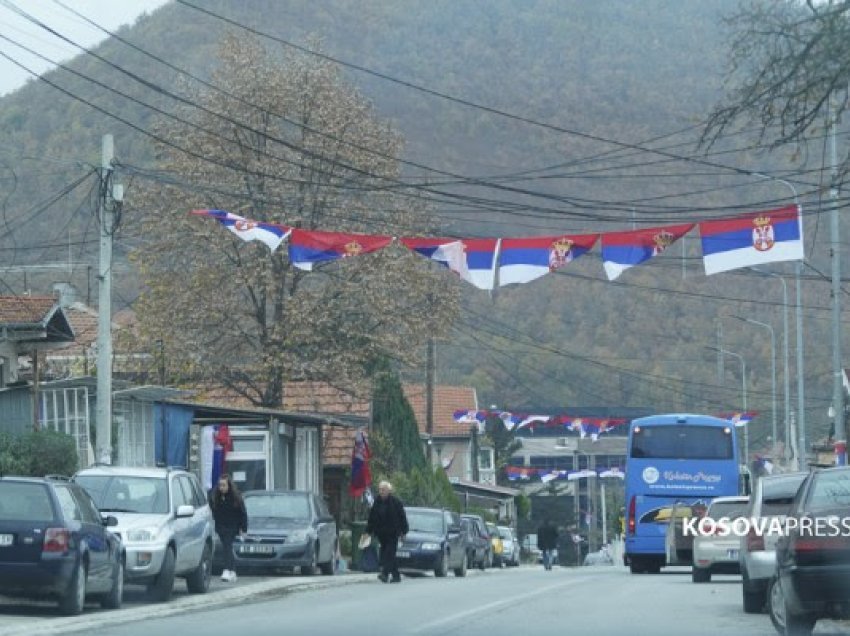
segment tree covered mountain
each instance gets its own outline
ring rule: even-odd
[[[169,4],[127,28],[89,54],[85,54],[0,100],[3,213],[0,247],[4,266],[58,262],[97,263],[97,228],[92,216],[93,181],[89,178],[68,194],[62,190],[99,163],[100,137],[107,132],[115,135],[118,173],[127,187],[126,218],[156,215],[157,210],[134,205],[134,185],[169,178],[157,170],[153,139],[155,122],[187,107],[167,94],[183,95],[196,81],[173,67],[208,81],[215,67],[218,45],[227,34],[248,36],[239,25],[350,63],[342,72],[404,138],[402,176],[416,186],[427,186],[444,233],[461,236],[512,236],[613,231],[729,215],[788,204],[789,192],[783,185],[745,174],[752,171],[794,178],[806,209],[806,253],[811,265],[804,270],[807,402],[810,431],[824,431],[830,391],[827,232],[818,214],[821,148],[767,149],[745,133],[729,134],[710,149],[697,148],[701,122],[721,96],[729,31],[722,19],[738,4],[732,0],[678,1],[486,0],[453,1],[269,0],[188,0]],[[721,378],[715,354],[704,347],[718,345],[718,322],[724,347],[746,357],[748,408],[760,410],[752,443],[763,441],[770,427],[772,346],[768,331],[730,317],[743,315],[773,325],[777,356],[781,353],[783,302],[780,280],[744,271],[705,277],[696,231],[655,262],[630,270],[615,282],[606,281],[597,249],[556,274],[490,295],[465,286],[461,319],[450,338],[438,344],[438,379],[475,385],[484,404],[516,409],[560,405],[657,406],[658,410],[721,411],[742,408],[742,385],[738,360],[727,356]],[[117,234],[116,306],[131,306],[140,288],[126,255],[145,246],[145,236],[128,231]],[[6,292],[46,291],[55,274],[4,274]],[[74,269],[73,280],[85,290],[90,275],[82,264]],[[259,38],[271,48],[292,48],[280,41]],[[790,275],[791,264],[766,269]],[[792,312],[792,398],[795,380]],[[789,302],[793,302],[793,278],[787,278]],[[777,358],[779,388],[785,365]]]

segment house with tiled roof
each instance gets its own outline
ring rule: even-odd
[[[467,386],[435,385],[433,391],[432,430],[429,435],[427,417],[427,399],[426,386],[422,384],[403,384],[403,391],[412,408],[421,434],[427,447],[429,446],[433,464],[443,466],[450,480],[472,481],[476,474],[473,464],[475,449],[477,445],[478,483],[495,485],[496,481],[493,448],[474,436],[473,429],[469,424],[456,422],[454,418],[455,411],[478,410],[478,402],[476,389]]]
[[[25,357],[31,359],[35,358],[34,354],[56,349],[74,341],[75,335],[66,313],[55,298],[47,296],[0,296],[0,387],[20,382],[20,359]]]

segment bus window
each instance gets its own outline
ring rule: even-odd
[[[669,426],[644,426],[634,431],[632,442],[631,457],[650,459],[731,459],[733,455],[733,445],[731,428],[687,425],[671,425]]]

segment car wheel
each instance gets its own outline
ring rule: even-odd
[[[81,561],[78,565],[75,571],[64,596],[59,600],[59,609],[62,614],[70,616],[79,615],[84,610],[86,592],[87,574],[85,563]]]
[[[444,551],[441,555],[440,560],[434,570],[435,576],[442,578],[447,576],[448,572],[448,554]]]
[[[119,554],[118,560],[113,569],[113,582],[111,590],[101,599],[101,606],[105,609],[120,609],[123,599],[124,571],[124,565],[123,560]]]
[[[789,612],[788,605],[784,596],[781,583],[778,578],[774,577],[769,584],[768,595],[768,609],[771,621],[778,633],[782,636],[810,636],[817,620],[810,615],[796,615]]]
[[[171,597],[173,590],[175,575],[175,556],[174,549],[170,547],[166,549],[159,574],[156,577],[153,582],[148,585],[147,590],[149,598],[155,602],[167,602]]]
[[[187,589],[191,593],[202,594],[207,592],[209,588],[212,569],[212,557],[209,545],[206,545],[203,552],[199,565],[186,578]]]
[[[692,582],[697,583],[705,583],[710,582],[711,577],[711,573],[709,569],[692,566]]]
[[[454,573],[455,577],[465,577],[467,574],[468,559],[466,555],[463,556],[462,562],[460,567],[454,569]]]

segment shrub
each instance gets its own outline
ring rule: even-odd
[[[72,475],[78,469],[78,458],[75,438],[69,435],[51,430],[44,430],[16,436],[5,433],[0,434],[0,474],[41,477],[49,474]]]

